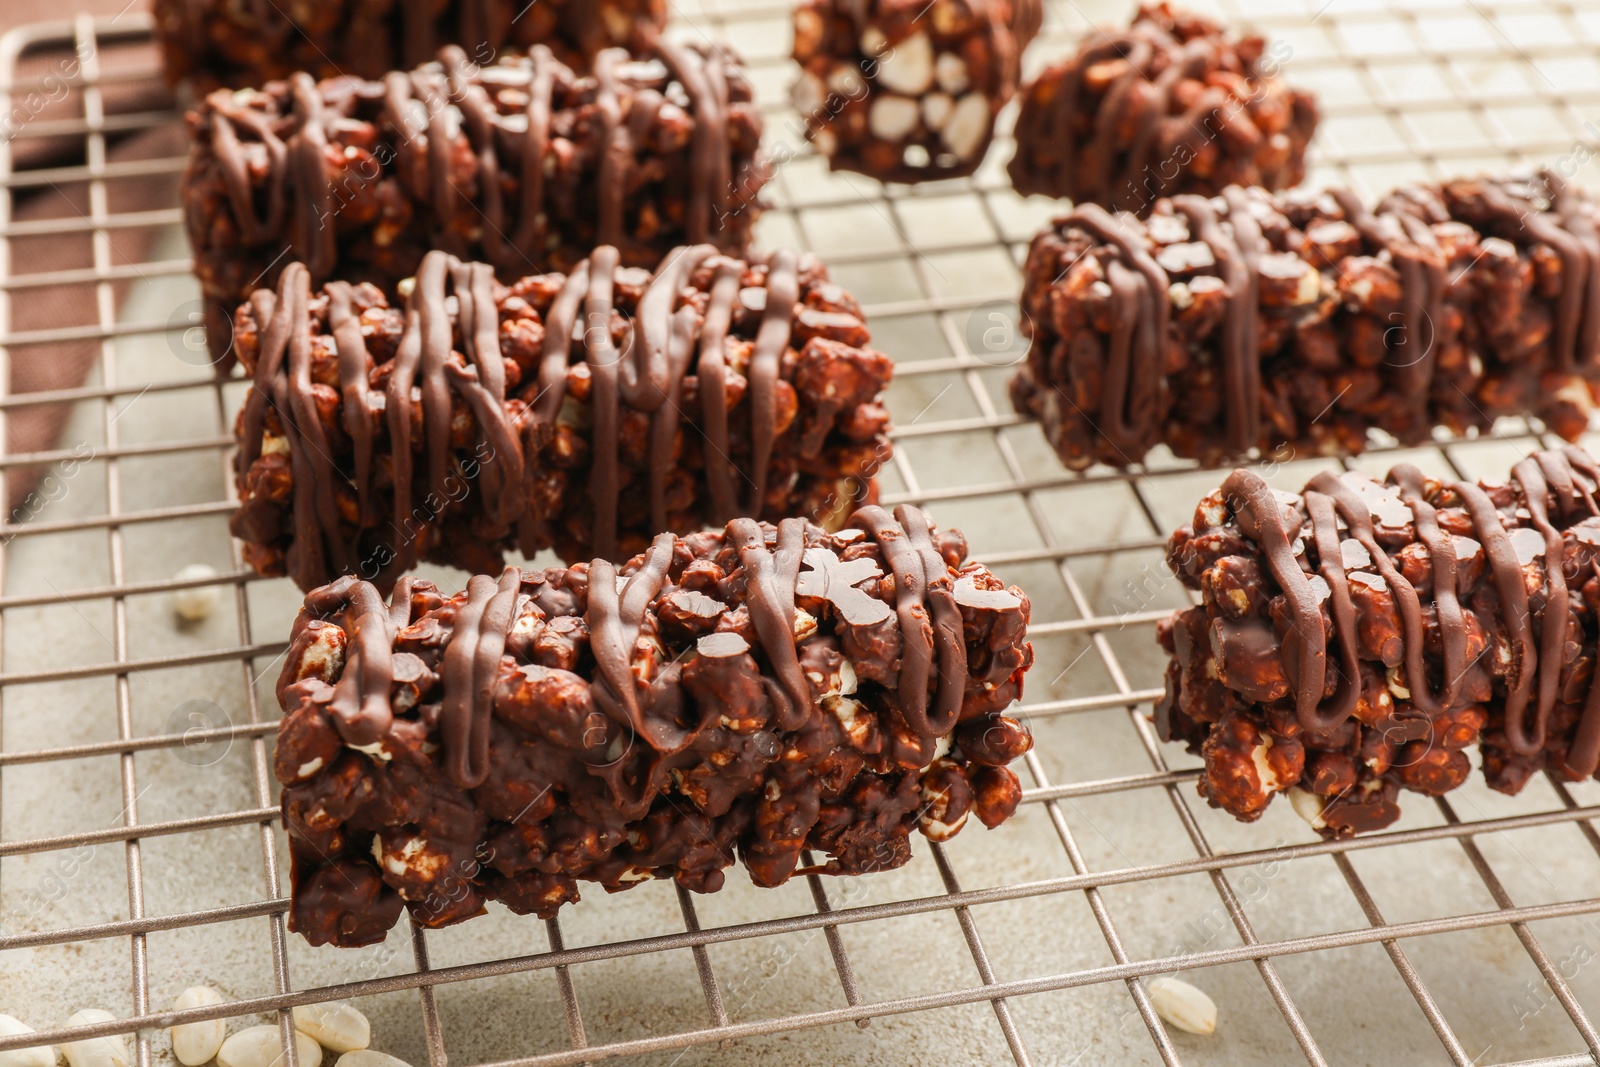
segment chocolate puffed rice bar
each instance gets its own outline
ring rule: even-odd
[[[890,358],[872,349],[859,306],[813,257],[785,251],[746,261],[699,245],[673,251],[655,272],[622,266],[619,250],[603,246],[565,275],[548,273],[501,286],[491,267],[432,252],[396,307],[374,286],[335,282],[315,292],[306,266],[290,264],[275,290],[259,289],[235,316],[239,356],[254,382],[236,421],[238,507],[230,525],[250,566],[263,575],[289,574],[306,591],[348,573],[386,588],[422,560],[494,574],[512,548],[529,557],[552,546],[565,560],[628,559],[665,531],[689,532],[739,517],[841,519],[872,496],[874,474],[891,453],[883,394],[894,372]]]
[[[1257,454],[1356,454],[1376,429],[1408,445],[1430,442],[1437,426],[1458,433],[1486,431],[1499,416],[1533,415],[1570,442],[1586,428],[1600,390],[1600,214],[1590,196],[1546,172],[1531,177],[1464,179],[1399,189],[1370,210],[1348,190],[1279,194],[1231,187],[1214,199],[1183,195],[1162,201],[1145,221],[1085,205],[1036,236],[1028,257],[1023,305],[1033,345],[1011,388],[1017,412],[1039,419],[1050,442],[1068,468],[1135,465],[1159,444],[1209,465]]]
[[[441,46],[457,45],[479,62],[489,62],[505,50],[547,45],[565,62],[582,67],[605,48],[621,47],[637,53],[650,47],[666,23],[667,0],[454,0],[329,0],[285,4],[223,0],[152,0],[152,14],[168,80],[193,82],[202,89],[255,87],[305,70],[322,79],[346,75],[380,80],[389,70],[413,68],[433,58]]]
[[[803,71],[792,92],[804,135],[828,161],[831,169],[855,171],[886,181],[909,183],[971,175],[981,163],[992,140],[995,115],[1014,96],[1019,83],[1021,54],[1041,28],[1042,0],[802,0],[794,15],[794,58]]]
[[[907,863],[913,828],[939,842],[954,836],[972,815],[991,828],[1011,817],[1022,795],[1008,764],[1032,747],[1029,731],[1004,713],[1019,696],[1033,652],[1025,637],[1030,602],[967,556],[960,533],[934,531],[921,511],[868,507],[837,535],[794,518],[773,526],[739,518],[717,532],[662,537],[620,569],[606,562],[472,579],[466,592],[446,599],[430,583],[403,578],[386,604],[374,586],[347,577],[307,595],[277,687],[283,718],[274,759],[292,858],[291,928],[318,945],[359,946],[381,941],[405,909],[421,926],[439,927],[480,915],[489,900],[548,919],[589,880],[613,892],[669,876],[696,893],[717,891],[736,853],[758,886],[778,886],[797,873],[862,874]],[[806,848],[827,856],[813,868],[801,865]]]
[[[1161,4],[1141,6],[1128,29],[1089,33],[1076,56],[1049,68],[1023,90],[1015,131],[1016,152],[1008,167],[1015,190],[1144,214],[1162,197],[1188,193],[1213,196],[1231,184],[1278,190],[1298,184],[1305,176],[1305,153],[1320,120],[1314,98],[1287,85],[1278,74],[1284,54],[1257,35],[1235,36],[1206,18]]]
[[[1586,452],[1570,446],[1529,456],[1514,467],[1509,484],[1433,480],[1411,465],[1396,466],[1382,483],[1360,473],[1319,473],[1299,495],[1275,492],[1253,471],[1237,470],[1197,507],[1193,523],[1171,536],[1167,561],[1182,582],[1202,595],[1202,605],[1176,613],[1157,632],[1171,659],[1156,716],[1158,732],[1204,757],[1200,794],[1242,820],[1256,820],[1275,796],[1288,792],[1297,811],[1325,836],[1376,830],[1397,820],[1402,789],[1437,797],[1462,785],[1472,769],[1465,750],[1478,743],[1489,786],[1513,795],[1539,770],[1569,782],[1593,777],[1600,766],[1600,685],[1596,685],[1597,637],[1600,633],[1600,467]]]
[[[742,70],[726,52],[659,42],[641,59],[614,48],[597,56],[592,73],[577,74],[541,46],[481,67],[457,47],[445,48],[436,62],[379,80],[336,78],[318,83],[304,72],[255,90],[213,92],[188,119],[194,140],[183,183],[186,225],[205,299],[205,325],[213,358],[229,360],[228,316],[257,286],[273,286],[286,262],[303,262],[318,285],[334,279],[374,283],[390,295],[434,249],[492,264],[505,282],[542,270],[566,270],[601,244],[617,247],[628,266],[652,267],[677,245],[710,243],[735,254],[746,249],[768,171],[758,153],[763,121]]]

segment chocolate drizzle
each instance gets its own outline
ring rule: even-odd
[[[337,481],[326,437],[313,400],[309,376],[310,346],[309,317],[310,275],[301,264],[293,264],[284,271],[277,294],[261,289],[251,299],[257,323],[265,323],[261,355],[255,369],[254,384],[241,411],[242,440],[238,461],[240,470],[250,470],[266,444],[266,422],[269,410],[276,412],[286,438],[296,490],[291,519],[297,532],[288,566],[294,574],[335,576],[347,566],[351,548],[339,538],[339,514],[334,494]]]
[[[1435,716],[1453,707],[1468,669],[1469,623],[1457,596],[1457,540],[1441,530],[1420,470],[1404,464],[1390,472],[1387,491],[1326,472],[1313,479],[1303,492],[1303,521],[1253,471],[1237,470],[1222,487],[1241,531],[1258,545],[1288,608],[1282,647],[1285,671],[1293,686],[1297,718],[1305,730],[1325,732],[1350,719],[1359,695],[1354,616],[1341,538],[1345,532],[1359,543],[1393,594],[1404,634],[1404,667],[1410,702],[1424,714]],[[1504,728],[1508,748],[1526,757],[1542,751],[1559,688],[1570,619],[1564,541],[1551,516],[1600,516],[1594,493],[1600,485],[1600,465],[1580,449],[1570,447],[1525,458],[1513,471],[1517,497],[1542,545],[1534,552],[1520,551],[1487,490],[1461,480],[1443,487],[1458,500],[1483,551],[1497,601],[1496,615],[1508,638]],[[1387,510],[1378,520],[1390,528],[1412,524],[1431,561],[1432,597],[1441,653],[1438,685],[1431,684],[1424,655],[1427,620],[1418,592],[1383,550],[1374,532],[1374,506]],[[1600,766],[1600,680],[1593,679],[1566,765],[1585,778]],[[1335,693],[1325,700],[1328,649],[1321,604],[1329,599],[1342,663]],[[1543,555],[1544,590],[1530,599],[1522,556]],[[1316,589],[1293,545],[1297,535],[1316,556],[1323,589]]]
[[[640,669],[656,639],[643,625],[687,556],[676,537],[663,533],[623,577],[610,562],[599,558],[587,566],[585,622],[593,665],[591,692],[597,709],[647,744],[656,763],[643,784],[630,789],[615,758],[601,769],[621,806],[636,812],[648,806],[662,758],[683,751],[704,728],[681,723],[682,687],[679,663],[656,664],[652,672]],[[892,517],[880,507],[863,508],[851,521],[876,543],[894,576],[897,620],[904,651],[891,701],[914,734],[931,742],[954,731],[962,710],[968,670],[963,621],[951,569],[935,545],[926,515],[914,508],[900,506]],[[450,781],[463,790],[481,786],[490,772],[490,742],[496,690],[513,625],[525,611],[543,611],[528,587],[548,579],[513,567],[496,579],[476,575],[454,609],[441,653],[442,704],[438,712],[443,767]],[[815,714],[816,698],[797,649],[810,634],[797,633],[796,583],[808,540],[816,547],[821,531],[800,519],[786,519],[776,528],[737,518],[725,529],[725,544],[735,555],[756,647],[769,665],[761,680],[776,712],[771,727],[784,732],[804,731]],[[355,747],[378,743],[397,723],[390,695],[394,680],[393,648],[397,634],[411,623],[413,583],[402,578],[387,607],[374,585],[347,576],[308,595],[290,643],[321,620],[337,618],[348,634],[346,657],[330,706],[343,741]],[[974,591],[973,604],[991,610],[1013,610],[1021,603],[1010,593]],[[294,655],[279,682],[280,694],[293,684],[301,656]]]
[[[1179,51],[1176,42],[1160,27],[1140,22],[1138,34],[1132,31],[1120,39],[1108,40],[1081,52],[1070,62],[1062,81],[1062,101],[1046,118],[1047,140],[1061,151],[1053,181],[1066,188],[1081,182],[1087,193],[1082,199],[1096,202],[1111,192],[1115,155],[1112,145],[1135,85],[1145,83],[1145,72],[1157,48],[1167,51],[1174,62],[1153,84],[1161,107],[1145,109],[1123,172],[1130,181],[1142,174],[1147,150],[1157,123],[1170,106],[1172,86],[1190,65],[1203,61],[1202,42],[1195,42],[1196,48]],[[1086,150],[1079,153],[1076,126],[1079,119],[1083,74],[1090,66],[1119,57],[1126,57],[1129,66],[1105,92]],[[1221,97],[1217,90],[1210,90],[1206,97]]]
[[[589,881],[613,893],[657,877],[699,894],[719,890],[726,870],[741,860],[755,886],[778,886],[796,874],[856,875],[895,868],[910,860],[912,832],[945,842],[973,820],[993,829],[1017,812],[1024,790],[1008,766],[1032,748],[1028,728],[1010,716],[1033,660],[1027,597],[967,557],[960,533],[931,531],[920,512],[901,508],[898,524],[879,510],[856,515],[856,527],[834,535],[797,518],[773,526],[739,518],[720,531],[661,537],[621,568],[604,562],[473,578],[466,592],[446,598],[428,581],[409,582],[386,607],[374,586],[346,579],[308,595],[277,683],[282,719],[273,758],[291,856],[289,927],[315,944],[358,946],[377,942],[404,912],[428,929],[471,919],[496,900],[514,912],[550,918]],[[907,667],[902,651],[944,613],[934,592],[953,583],[961,657],[925,674],[926,658]],[[944,735],[922,735],[916,726],[954,705],[962,714]],[[926,685],[915,694],[900,685],[918,676]],[[892,603],[913,621],[904,635]]]
[[[1082,227],[1100,241],[1115,248],[1133,269],[1114,259],[1106,272],[1112,295],[1112,337],[1105,370],[1101,407],[1104,435],[1115,447],[1137,448],[1159,420],[1158,395],[1169,311],[1166,275],[1141,244],[1137,244],[1124,233],[1116,218],[1094,203],[1079,208],[1067,217],[1068,224]]]
[[[1072,58],[1045,73],[1027,92],[1016,124],[1017,154],[1009,168],[1018,192],[1052,195],[1143,213],[1159,196],[1181,187],[1197,188],[1182,169],[1221,133],[1220,125],[1251,119],[1244,113],[1273,75],[1263,72],[1258,50],[1251,58],[1219,25],[1161,4],[1142,7],[1126,31],[1099,33]],[[1296,133],[1308,140],[1317,118],[1309,100],[1288,100]],[[1277,188],[1295,183],[1301,163],[1293,160],[1258,176],[1262,184]],[[1122,68],[1092,101],[1089,85],[1113,63]],[[1219,71],[1247,86],[1246,95],[1237,96],[1208,75]],[[1175,113],[1181,85],[1197,86],[1182,111]],[[1229,142],[1220,149],[1247,159],[1251,152]],[[1168,159],[1156,157],[1157,146],[1166,147]],[[1242,175],[1228,180],[1249,181]]]
[[[467,601],[457,612],[450,642],[445,647],[441,671],[444,681],[444,698],[440,723],[448,777],[463,789],[481,785],[489,773],[490,717],[501,661],[520,586],[520,572],[510,567],[498,580],[476,575],[469,583]]]
[[[736,514],[759,515],[765,500],[777,418],[777,385],[782,357],[791,342],[794,310],[799,298],[798,257],[791,251],[778,251],[769,259],[763,320],[749,363],[753,453],[748,479],[753,492],[745,502],[738,501],[723,390],[710,384],[723,382],[731,306],[743,268],[737,260],[717,264],[711,307],[695,337],[693,308],[672,308],[687,279],[717,254],[709,245],[675,251],[662,266],[639,304],[639,316],[619,353],[610,336],[618,255],[614,248],[603,248],[573,270],[547,316],[537,411],[543,422],[552,423],[563,403],[570,341],[581,325],[592,381],[593,462],[589,489],[595,510],[593,534],[596,554],[610,558],[617,550],[617,510],[620,491],[618,436],[623,405],[651,415],[652,466],[649,493],[652,527],[664,530],[668,527],[665,489],[671,458],[670,443],[682,420],[681,386],[696,344],[706,438],[706,464],[714,508],[713,521],[725,521]]]
[[[1466,292],[1475,260],[1452,277],[1451,254],[1433,228],[1439,223],[1466,222],[1484,235],[1546,246],[1561,259],[1561,289],[1552,302],[1547,358],[1550,370],[1595,374],[1600,367],[1600,236],[1590,203],[1547,171],[1535,182],[1490,181],[1404,188],[1370,210],[1350,190],[1330,190],[1327,217],[1350,224],[1360,239],[1359,254],[1389,265],[1398,277],[1399,308],[1378,322],[1385,354],[1377,369],[1392,400],[1384,404],[1383,429],[1408,442],[1428,439],[1438,403],[1449,402],[1459,387],[1459,352],[1448,367],[1440,362],[1445,347],[1457,345],[1455,330],[1446,338],[1445,325],[1459,315],[1446,300],[1449,291]],[[1278,322],[1300,308],[1273,305],[1270,324],[1262,293],[1262,260],[1294,254],[1320,271],[1340,272],[1278,213],[1292,208],[1257,191],[1230,186],[1214,199],[1182,194],[1164,202],[1156,216],[1181,218],[1191,239],[1205,246],[1216,268],[1201,271],[1223,281],[1226,304],[1215,342],[1225,443],[1215,454],[1237,457],[1285,443],[1270,437],[1269,408],[1285,406],[1284,381],[1263,385],[1263,364],[1270,359],[1305,360],[1291,345],[1293,320]],[[1107,453],[1125,464],[1139,460],[1165,433],[1174,398],[1167,384],[1174,279],[1155,254],[1154,227],[1087,203],[1056,222],[1057,231],[1096,247],[1111,304],[1095,432],[1105,439]],[[1321,303],[1339,288],[1325,273],[1316,296]],[[1263,332],[1270,332],[1281,346],[1275,353],[1262,351]],[[1344,394],[1336,388],[1329,394],[1336,404]],[[1263,227],[1264,218],[1273,219],[1271,236]]]
[[[343,668],[329,705],[342,740],[354,746],[368,746],[378,742],[388,733],[395,719],[389,697],[394,679],[393,647],[395,636],[410,622],[413,579],[404,577],[396,584],[387,607],[375,587],[348,575],[307,595],[304,609],[291,632],[292,647],[314,619],[341,615],[349,637]],[[292,661],[286,663],[277,686],[280,698],[294,679]]]
[[[600,248],[565,279],[546,316],[537,380],[509,396],[496,284],[489,265],[464,263],[441,251],[428,254],[407,299],[406,324],[380,392],[352,287],[336,282],[327,287],[327,326],[337,358],[343,429],[354,447],[353,475],[344,475],[334,461],[311,376],[314,335],[310,271],[296,263],[284,270],[276,294],[262,289],[252,299],[252,314],[263,329],[252,389],[243,407],[238,470],[248,472],[269,446],[269,417],[282,429],[293,475],[291,573],[304,589],[365,565],[362,552],[375,531],[392,551],[379,561],[386,580],[417,565],[423,531],[455,495],[456,479],[473,482],[491,526],[516,533],[527,556],[538,553],[541,516],[530,511],[532,462],[555,434],[565,401],[574,344],[580,344],[590,377],[592,547],[596,555],[614,559],[619,550],[619,513],[624,484],[618,450],[625,413],[640,412],[650,419],[649,502],[653,528],[671,527],[667,494],[676,437],[682,431],[684,378],[697,372],[713,523],[762,512],[768,500],[779,415],[778,386],[800,296],[800,262],[794,252],[775,252],[766,265],[763,309],[747,366],[751,450],[748,471],[735,466],[726,399],[726,349],[749,264],[699,246],[674,251],[645,288],[619,349],[612,335],[620,254],[612,247]],[[469,409],[477,434],[474,469],[465,471],[452,445],[457,402]],[[683,298],[692,276],[703,268],[711,270],[710,300],[703,316]],[[388,456],[393,508],[379,506],[378,451]],[[354,496],[357,524],[341,510],[339,496],[347,489]],[[375,420],[387,429],[387,448],[374,439]],[[417,492],[416,462],[422,463],[422,492]],[[379,513],[393,516],[386,530]]]
[[[1223,226],[1214,207],[1207,199],[1192,195],[1176,196],[1172,202],[1188,220],[1193,233],[1211,249],[1223,272],[1230,296],[1223,324],[1222,352],[1228,447],[1244,453],[1261,438],[1261,420],[1258,402],[1261,386],[1259,333],[1255,314],[1259,301],[1259,260],[1270,250],[1259,225],[1250,214],[1243,191],[1231,187],[1222,193],[1229,225]]]
[[[594,693],[601,708],[613,719],[643,737],[658,753],[669,754],[680,750],[692,735],[675,723],[675,708],[657,708],[666,687],[652,686],[648,692],[648,708],[642,708],[632,664],[647,609],[664,588],[676,540],[670,533],[658,536],[639,570],[622,582],[610,561],[595,560],[588,573],[588,607],[585,617],[596,667]]]
[[[902,713],[913,730],[924,736],[942,736],[953,728],[960,714],[963,694],[959,682],[966,672],[962,622],[949,571],[932,542],[925,514],[903,505],[895,510],[893,521],[884,509],[874,506],[861,509],[855,520],[876,539],[895,578],[897,615],[904,646],[898,685],[902,700]]]
[[[382,85],[381,135],[389,145],[364,146],[402,175],[427,175],[427,198],[421,215],[427,246],[467,258],[483,255],[501,272],[524,273],[544,263],[554,236],[567,228],[551,221],[551,211],[572,211],[572,204],[547,204],[548,173],[557,163],[552,140],[561,109],[592,95],[604,127],[594,188],[597,244],[625,243],[642,162],[651,156],[655,121],[671,97],[681,94],[690,126],[682,232],[689,244],[713,241],[732,210],[733,181],[729,126],[731,69],[725,56],[659,40],[650,52],[671,77],[659,90],[650,71],[619,48],[599,52],[591,79],[579,78],[541,44],[526,55],[480,69],[459,46],[445,46],[434,63],[388,74]],[[280,119],[252,105],[260,96],[219,91],[207,97],[211,147],[244,245],[269,244],[283,238],[286,218],[290,248],[319,284],[338,269],[341,249],[336,219],[346,198],[374,175],[344,176],[341,190],[342,149],[330,149],[330,131],[354,117],[356,108],[378,87],[317,82],[300,72],[289,83],[292,113]],[[489,89],[514,85],[524,89],[527,102],[520,116],[500,113]],[[463,136],[477,168],[470,186],[458,182],[457,145]],[[265,150],[264,162],[248,152],[241,131]],[[504,192],[509,184],[518,192],[512,204]]]
[[[769,695],[778,710],[777,723],[781,730],[798,730],[808,718],[812,694],[794,650],[796,609],[795,600],[797,578],[804,549],[805,520],[785,519],[778,528],[776,554],[767,548],[765,533],[759,524],[749,519],[738,519],[728,525],[727,534],[744,568],[747,603],[754,627],[777,675],[777,686],[767,683]]]
[[[1374,215],[1350,189],[1338,189],[1330,191],[1349,223],[1355,227],[1367,245],[1388,258],[1400,275],[1403,304],[1398,322],[1399,338],[1391,341],[1388,365],[1396,368],[1395,377],[1405,404],[1419,426],[1428,425],[1427,407],[1436,362],[1437,328],[1445,320],[1444,293],[1447,286],[1446,258],[1429,224],[1409,210],[1382,210]]]

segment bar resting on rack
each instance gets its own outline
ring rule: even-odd
[[[775,526],[737,518],[723,531],[661,537],[620,569],[606,562],[472,579],[466,591],[447,599],[425,580],[402,579],[387,605],[373,586],[347,577],[307,595],[277,688],[284,716],[274,758],[293,861],[291,927],[315,944],[358,946],[381,940],[405,907],[422,926],[443,926],[481,914],[488,899],[546,918],[577,897],[580,878],[615,892],[659,876],[701,893],[718,890],[737,852],[757,886],[777,886],[797,873],[859,874],[898,867],[908,860],[913,828],[940,842],[959,832],[971,814],[992,828],[1013,814],[1022,792],[1007,764],[1032,747],[1028,729],[1003,714],[1019,697],[1033,651],[1026,638],[1030,601],[967,557],[960,533],[935,531],[917,509],[867,507],[838,535],[794,518]],[[814,868],[800,865],[806,848],[829,857]]]
[[[699,245],[672,252],[655,273],[621,266],[617,249],[601,248],[567,275],[544,274],[502,287],[489,267],[432,252],[397,309],[375,287],[336,282],[315,294],[303,265],[286,268],[277,290],[260,290],[237,313],[238,351],[255,381],[236,422],[239,507],[231,524],[259,574],[290,574],[306,591],[348,573],[387,588],[421,559],[492,574],[513,547],[529,558],[551,546],[567,561],[630,558],[665,531],[689,532],[736,518],[804,515],[835,524],[875,492],[873,476],[889,455],[888,413],[878,399],[892,378],[893,362],[871,348],[859,307],[812,257],[781,250],[762,260],[740,260]]]
[[[996,115],[1018,90],[1022,53],[1041,28],[1042,0],[938,0],[908,4],[900,0],[802,0],[794,12],[794,58],[802,70],[791,95],[806,137],[828,161],[831,169],[856,171],[886,181],[909,183],[969,176],[982,164],[991,143]]]
[[[1278,71],[1292,50],[1254,35],[1234,36],[1209,19],[1162,4],[1141,6],[1129,28],[1088,33],[1077,55],[1047,69],[1024,90],[1015,129],[1016,151],[1008,170],[1019,194],[1040,194],[1144,215],[1162,197],[1186,193],[1213,195],[1233,184],[1277,190],[1296,185],[1305,177],[1305,153],[1320,120],[1314,97],[1285,84]]]
[[[228,315],[257,286],[273,286],[287,262],[305,263],[317,285],[332,279],[378,284],[388,295],[433,249],[492,264],[507,282],[538,270],[566,270],[600,244],[616,246],[626,265],[652,267],[676,245],[709,243],[735,253],[747,248],[768,171],[758,154],[763,122],[742,69],[727,51],[660,42],[639,60],[616,48],[600,53],[590,74],[576,74],[543,46],[481,67],[456,46],[443,49],[437,62],[375,81],[339,77],[319,83],[303,72],[256,90],[213,92],[188,119],[194,140],[183,184],[186,224],[205,298],[208,339],[216,360],[229,360]]]
[[[1034,345],[1011,390],[1018,412],[1038,419],[1063,462],[1075,470],[1098,463],[1127,468],[1159,445],[1210,465],[1251,455],[1356,454],[1377,430],[1410,446],[1430,442],[1438,426],[1457,433],[1486,431],[1499,416],[1533,415],[1570,442],[1587,427],[1600,387],[1600,238],[1595,201],[1547,171],[1532,176],[1450,180],[1440,185],[1403,187],[1371,210],[1347,190],[1280,194],[1231,187],[1216,199],[1174,196],[1144,221],[1086,206],[1058,220],[1035,238],[1028,258],[1023,304]]]
[[[1540,770],[1568,782],[1594,777],[1600,762],[1600,681],[1596,674],[1600,628],[1600,466],[1583,450],[1569,446],[1517,462],[1509,483],[1429,479],[1411,464],[1396,466],[1382,483],[1361,473],[1320,473],[1298,495],[1273,491],[1254,470],[1238,470],[1199,504],[1192,524],[1175,532],[1168,545],[1168,565],[1204,602],[1163,621],[1157,635],[1171,659],[1155,722],[1163,739],[1184,741],[1206,761],[1199,792],[1243,821],[1257,819],[1276,794],[1288,793],[1296,810],[1324,835],[1339,836],[1382,828],[1398,818],[1401,789],[1438,797],[1462,785],[1472,769],[1465,750],[1479,743],[1489,786],[1514,795]]]
[[[656,40],[666,21],[667,0],[378,0],[318,0],[314,3],[243,3],[238,0],[152,0],[152,12],[168,81],[190,81],[203,90],[256,87],[303,70],[325,79],[346,74],[379,80],[390,70],[413,68],[431,59],[441,46],[458,45],[478,62],[488,62],[507,49],[546,44],[565,62],[581,67],[609,46],[644,51]]]

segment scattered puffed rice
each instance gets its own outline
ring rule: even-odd
[[[371,1034],[369,1020],[358,1010],[348,1003],[333,1002],[305,1005],[293,1008],[293,1017],[297,1029],[319,1042],[325,1048],[337,1054],[366,1049],[370,1044]]]
[[[257,1025],[234,1033],[225,1040],[215,1058],[219,1067],[283,1067],[285,1060],[279,1027],[275,1025]],[[296,1052],[300,1067],[320,1067],[323,1052],[314,1039],[296,1030]]]
[[[1175,978],[1155,978],[1146,980],[1145,984],[1158,1015],[1169,1024],[1186,1032],[1199,1035],[1209,1035],[1215,1032],[1218,1016],[1218,1010],[1214,1001],[1204,992],[1191,984]]]
[[[178,590],[173,593],[173,608],[179,617],[188,621],[201,621],[208,617],[216,606],[220,598],[220,589],[214,585],[207,585]],[[196,581],[217,578],[217,571],[207,564],[189,564],[175,575],[176,581]]]
[[[410,1067],[403,1061],[384,1053],[369,1049],[364,1049],[350,1052],[341,1056],[334,1067]]]
[[[216,1056],[226,1037],[226,1025],[222,1019],[175,1025],[169,1029],[174,1056],[186,1067],[198,1067]],[[218,991],[206,986],[196,986],[184,990],[173,1003],[174,1010],[184,1010],[220,1004],[224,999]]]
[[[55,1067],[57,1059],[57,1050],[52,1046],[44,1045],[33,1047],[0,1052],[0,1067]],[[34,1028],[10,1015],[0,1014],[0,1036],[11,1037],[35,1032]]]
[[[71,1067],[127,1067],[130,1063],[125,1035],[104,1036],[63,1043],[60,1047]],[[118,1017],[107,1011],[90,1008],[77,1011],[65,1022],[67,1027],[85,1026],[113,1021]]]

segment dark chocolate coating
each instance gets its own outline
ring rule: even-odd
[[[386,587],[423,558],[488,571],[514,546],[527,557],[553,546],[567,559],[628,559],[656,532],[724,524],[733,517],[834,516],[870,492],[870,480],[889,453],[886,412],[878,400],[893,374],[889,358],[871,350],[858,305],[828,280],[816,260],[785,250],[753,263],[700,246],[673,251],[654,274],[620,266],[618,250],[603,246],[568,275],[548,274],[501,287],[490,267],[431,252],[411,286],[404,310],[391,308],[376,289],[336,281],[316,295],[304,265],[286,267],[276,292],[260,289],[236,316],[240,356],[255,379],[237,424],[240,507],[231,524],[253,566],[264,574],[288,573],[307,590],[349,573]]]
[[[836,536],[796,518],[774,526],[737,518],[721,532],[661,537],[620,570],[607,562],[473,579],[465,593],[446,600],[430,583],[405,579],[386,606],[372,586],[347,577],[307,595],[277,687],[284,717],[275,758],[293,859],[291,926],[314,944],[359,945],[381,940],[404,906],[423,926],[441,926],[480,914],[487,899],[548,918],[589,879],[614,892],[651,877],[672,877],[695,892],[715,891],[738,852],[757,885],[776,886],[798,872],[802,849],[826,853],[819,873],[858,874],[904,864],[912,828],[945,841],[973,814],[991,828],[1012,815],[1022,793],[1007,765],[1032,746],[1026,727],[1002,715],[1020,695],[1033,650],[1026,640],[1029,600],[966,557],[962,536],[935,532],[920,511],[868,508]],[[953,657],[910,654],[911,648],[934,645],[929,623],[958,642]]]
[[[1595,203],[1547,172],[1536,177],[1463,180],[1401,189],[1370,210],[1348,191],[1268,193],[1231,187],[1212,200],[1185,195],[1162,201],[1144,222],[1087,204],[1036,236],[1028,260],[1023,304],[1034,344],[1011,389],[1018,412],[1039,419],[1061,458],[1071,468],[1139,463],[1157,444],[1212,465],[1252,454],[1360,453],[1375,428],[1411,445],[1429,442],[1438,425],[1462,433],[1487,429],[1503,415],[1535,415],[1569,441],[1586,429],[1600,386],[1600,240]]]
[[[151,7],[168,81],[191,81],[202,89],[254,87],[304,70],[324,79],[348,74],[377,80],[390,70],[411,68],[430,60],[442,46],[456,45],[483,63],[507,50],[546,44],[564,61],[581,67],[607,47],[622,47],[639,53],[657,39],[667,17],[667,0],[397,0],[317,0],[313,3],[280,3],[273,0],[152,0]]]
[[[506,282],[540,269],[568,270],[598,245],[616,246],[626,266],[652,267],[676,245],[708,243],[735,254],[747,247],[768,168],[758,155],[762,120],[742,71],[727,52],[662,42],[637,61],[618,48],[599,53],[589,74],[577,75],[542,46],[481,67],[457,47],[445,48],[437,62],[375,81],[339,77],[319,83],[303,72],[253,91],[212,93],[189,118],[194,141],[184,180],[186,224],[207,304],[208,339],[215,358],[228,359],[226,316],[259,285],[273,286],[287,262],[304,262],[318,286],[331,279],[374,282],[391,295],[433,249],[490,263]]]
[[[1319,473],[1299,495],[1276,493],[1252,470],[1236,470],[1170,541],[1167,558],[1182,581],[1204,594],[1204,605],[1175,615],[1159,635],[1174,658],[1156,720],[1164,738],[1185,740],[1208,760],[1201,793],[1241,818],[1255,818],[1274,794],[1297,787],[1320,799],[1327,833],[1352,832],[1384,825],[1399,814],[1395,800],[1401,788],[1437,795],[1461,784],[1470,767],[1462,750],[1481,740],[1491,787],[1515,793],[1535,769],[1548,769],[1571,781],[1592,777],[1600,767],[1600,687],[1594,679],[1600,572],[1600,467],[1585,451],[1572,446],[1536,454],[1516,464],[1510,484],[1431,481],[1410,465],[1396,466],[1382,485],[1361,474]]]
[[[1287,86],[1278,75],[1279,58],[1260,36],[1234,36],[1204,17],[1175,10],[1165,2],[1141,7],[1127,30],[1090,32],[1075,56],[1045,71],[1024,90],[1015,130],[1017,148],[1008,170],[1019,194],[1039,194],[1143,214],[1161,198],[1186,193],[1213,196],[1231,184],[1279,190],[1298,184],[1305,175],[1305,152],[1320,119],[1312,96]]]

